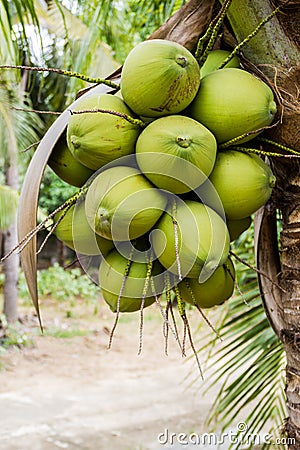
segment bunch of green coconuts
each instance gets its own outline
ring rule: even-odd
[[[217,69],[230,52],[223,50],[211,51],[201,69],[192,53],[175,42],[157,39],[140,42],[127,56],[121,74],[120,91],[103,94],[91,94],[79,100],[69,122],[66,135],[57,143],[48,164],[66,182],[85,189],[78,202],[55,216],[57,237],[79,253],[85,255],[101,255],[99,282],[105,300],[113,311],[130,312],[152,304],[161,293],[175,289],[182,300],[204,309],[222,303],[232,295],[234,289],[235,269],[229,256],[230,244],[251,224],[251,215],[268,201],[275,183],[275,178],[269,166],[257,155],[235,149],[235,145],[254,139],[263,128],[271,124],[276,114],[276,105],[272,91],[267,84],[241,68],[237,57],[232,58],[224,68]]]

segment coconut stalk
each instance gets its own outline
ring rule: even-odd
[[[285,428],[290,439],[289,449],[300,449],[300,389],[299,378],[300,368],[299,321],[300,299],[300,277],[299,273],[300,257],[300,207],[299,203],[300,193],[300,165],[298,159],[278,158],[272,157],[271,162],[272,168],[277,179],[277,185],[272,200],[256,217],[256,254],[258,268],[279,284],[279,288],[265,277],[259,275],[259,282],[266,313],[271,325],[279,338],[283,343],[287,361],[286,372],[286,397],[288,416]],[[283,107],[281,123],[267,133],[269,138],[285,146],[299,150],[300,136],[298,131],[300,106],[297,89],[300,79],[299,63],[300,59],[299,29],[300,11],[299,5],[292,1],[247,0],[233,0],[228,16],[236,38],[240,42],[253,30],[262,19],[272,12],[275,6],[282,6],[282,11],[260,30],[256,37],[249,41],[243,48],[243,55],[267,77],[280,95]],[[281,250],[281,260],[279,256],[276,222],[276,208],[282,212]]]
[[[238,42],[242,41],[256,29],[259,23],[273,12],[276,6],[282,6],[282,13],[278,14],[262,27],[257,35],[247,42],[242,51],[244,56],[257,66],[266,65],[271,66],[263,68],[263,72],[271,77],[275,76],[272,67],[289,69],[299,64],[299,49],[294,39],[293,27],[299,20],[290,9],[284,9],[284,5],[288,6],[292,1],[270,0],[233,0],[227,14],[235,36]],[[288,29],[285,27],[288,21]],[[288,15],[288,17],[283,16]]]

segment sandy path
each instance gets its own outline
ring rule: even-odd
[[[138,318],[120,323],[111,349],[107,350],[108,335],[105,321],[89,336],[60,339],[49,336],[35,338],[35,346],[18,351],[8,351],[2,358],[5,369],[0,372],[0,450],[52,450],[59,448],[89,450],[151,450],[184,448],[188,446],[177,446],[163,445],[158,442],[158,435],[166,430],[178,433],[205,432],[204,420],[213,396],[205,397],[201,392],[203,385],[200,378],[192,387],[188,387],[189,380],[184,379],[192,371],[197,375],[195,362],[181,357],[177,344],[171,336],[169,356],[164,355],[164,345],[160,320],[156,317],[145,324],[143,350],[141,355],[137,355],[138,343]],[[112,315],[107,322],[112,324]]]

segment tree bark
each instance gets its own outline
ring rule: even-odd
[[[279,280],[281,285],[285,290],[281,296],[281,301],[283,313],[283,326],[280,332],[280,338],[283,342],[286,355],[287,364],[286,369],[286,391],[288,415],[288,419],[286,427],[289,437],[293,437],[296,441],[295,445],[290,444],[289,448],[294,449],[299,449],[300,445],[300,330],[300,221],[300,207],[299,203],[300,193],[300,163],[294,161],[293,165],[285,165],[278,161],[274,166],[274,171],[277,177],[280,191],[280,196],[278,196],[276,203],[282,212],[281,255],[281,272]]]
[[[4,313],[7,319],[7,321],[11,323],[16,321],[18,317],[17,307],[18,299],[18,281],[19,261],[19,257],[18,253],[14,253],[4,261],[4,271],[5,275],[4,288]],[[14,139],[8,146],[6,159],[5,170],[6,184],[18,191],[18,163],[17,146]],[[3,233],[4,243],[3,242],[4,250],[4,254],[6,254],[19,243],[18,242],[17,227],[16,217],[11,226]]]
[[[67,248],[65,244],[61,241],[57,240],[57,261],[59,265],[63,267],[65,264],[66,256],[66,252]]]
[[[4,288],[4,313],[9,323],[15,322],[18,318],[18,285],[20,261],[18,253],[14,252],[11,256],[4,261],[4,271],[5,275]],[[14,130],[10,129],[8,131],[8,145],[5,163],[5,172],[6,184],[19,192],[18,150],[18,145]],[[15,219],[11,225],[3,234],[3,243],[4,255],[8,254],[11,250],[17,246],[18,240],[17,213]],[[28,72],[25,71],[20,81],[20,91],[25,93],[28,79]]]
[[[19,258],[18,254],[14,254],[4,262],[4,270],[5,274],[4,289],[4,313],[7,319],[7,321],[11,323],[16,321],[18,318],[18,312],[17,308],[18,298],[18,280]],[[4,234],[4,253],[7,254],[13,247],[17,245],[17,227],[15,222]]]
[[[273,278],[274,282],[279,284],[280,289],[276,288],[265,279],[260,277],[263,298],[268,318],[276,333],[283,343],[287,361],[286,372],[286,397],[288,416],[285,428],[290,439],[288,446],[294,450],[300,448],[300,252],[300,165],[298,159],[271,158],[271,165],[277,179],[277,185],[272,198],[265,211],[257,251],[259,268]],[[284,5],[282,13],[272,19],[242,50],[244,56],[259,69],[268,79],[282,101],[281,122],[277,127],[268,132],[268,137],[274,141],[299,151],[300,144],[299,127],[299,103],[300,59],[299,36],[300,11],[299,2],[289,1],[289,2],[265,0],[233,0],[229,13],[230,23],[234,33],[239,42],[255,29],[260,21],[274,10],[276,5]],[[277,248],[276,209],[282,213],[282,228],[280,240],[280,253]],[[270,147],[266,149],[277,151]]]

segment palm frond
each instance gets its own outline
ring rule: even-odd
[[[2,232],[6,231],[9,227],[16,219],[17,210],[19,198],[19,195],[17,191],[13,189],[8,186],[0,185],[0,231]]]
[[[12,106],[18,108],[15,112],[17,125],[16,132],[17,139],[19,152],[20,154],[26,151],[27,148],[32,144],[38,141],[45,131],[45,127],[44,123],[36,112],[28,112],[28,110],[32,109],[32,105],[31,100],[28,94],[23,92],[19,86],[19,91]]]
[[[11,18],[9,14],[7,14],[7,10],[2,2],[0,2],[0,61],[4,64],[11,64],[15,62],[16,58],[17,51],[17,47],[16,40],[12,38],[12,27]],[[12,75],[15,77],[15,74]]]
[[[87,27],[81,19],[79,18],[56,0],[52,0],[49,4],[47,16],[45,16],[45,20],[48,30],[53,33],[58,37],[62,39],[70,40],[79,40],[83,39],[87,32]]]
[[[129,0],[128,3],[129,16],[132,17],[132,30],[139,30],[140,37],[141,41],[147,39],[149,35],[163,24],[171,16],[186,2],[181,0],[169,0],[162,2],[155,0],[144,0],[137,2],[133,0]]]
[[[100,7],[89,3],[89,9],[79,7],[76,9],[69,10],[56,0],[53,0],[49,5],[47,13],[43,18],[43,23],[48,27],[49,35],[48,40],[49,44],[44,55],[43,66],[65,68],[74,71],[83,73],[92,77],[102,77],[106,76],[115,70],[120,64],[116,62],[113,56],[113,50],[103,39],[101,23],[103,12]],[[48,98],[48,103],[56,107],[59,111],[56,99],[60,98],[64,100],[64,104],[60,105],[62,109],[73,100],[76,92],[86,86],[85,82],[74,79],[67,79],[59,75],[51,74],[43,74],[38,79],[43,85],[42,98]],[[44,86],[50,86],[53,81],[52,97],[44,94]],[[53,95],[57,90],[58,86],[60,95]]]
[[[20,84],[16,83],[12,85],[10,82],[9,89],[5,88],[6,84],[0,87],[0,116],[2,119],[0,122],[0,130],[1,144],[0,158],[5,159],[7,152],[11,152],[18,153],[19,159],[22,160],[21,171],[24,175],[29,159],[24,150],[39,139],[44,130],[44,125],[37,113],[29,113],[25,111],[31,107],[30,99],[27,94],[22,91]]]
[[[14,46],[14,60],[17,54],[16,47],[20,50],[18,57],[22,59],[22,52],[26,52],[28,59],[29,57],[29,42],[28,38],[30,31],[28,27],[28,23],[33,26],[36,37],[40,37],[40,24],[36,9],[34,0],[16,0],[10,1],[4,0],[0,0],[0,28],[2,32],[2,46],[6,40],[6,47],[11,50]],[[5,53],[1,52],[3,58],[5,57]],[[6,57],[12,53],[6,53]]]
[[[5,156],[8,150],[12,153],[17,153],[17,141],[15,131],[16,128],[15,123],[15,116],[14,112],[11,108],[11,95],[4,87],[0,85],[1,100],[0,103],[0,116],[2,119],[0,122],[0,133],[2,140],[2,144],[1,149],[2,157],[6,157]]]
[[[284,386],[285,364],[285,358],[282,346],[267,320],[261,301],[255,273],[238,262],[236,268],[238,282],[243,294],[243,300],[238,292],[223,307],[217,328],[222,340],[221,344],[215,336],[210,336],[206,345],[202,346],[200,350],[201,356],[207,355],[207,363],[206,377],[208,381],[206,386],[207,392],[216,385],[220,386],[216,397],[207,419],[207,426],[224,431],[230,427],[235,427],[242,416],[247,426],[247,436],[256,434],[266,429],[271,435],[278,437],[286,415]],[[239,243],[239,247],[234,250],[251,264],[254,260],[252,242],[250,229]],[[232,444],[231,448],[240,448],[243,443],[241,440],[238,444]],[[278,445],[274,444],[274,448],[282,448]]]

